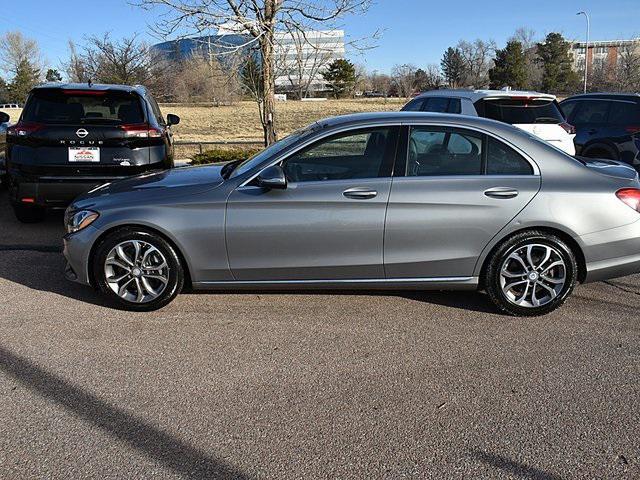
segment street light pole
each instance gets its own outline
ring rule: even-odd
[[[590,18],[587,12],[583,11],[579,11],[576,15],[585,15],[587,27],[586,30],[585,56],[584,77],[584,93],[588,92],[587,91],[588,61],[589,35],[590,37]]]

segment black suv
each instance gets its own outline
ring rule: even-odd
[[[564,100],[560,104],[570,124],[574,125],[576,132],[575,143],[577,155],[589,157],[603,158],[624,161],[640,171],[640,94],[615,94],[595,93],[572,96]]]
[[[165,121],[156,102],[144,87],[138,86],[77,84],[47,84],[32,89],[18,122],[7,129],[7,170],[10,196],[17,218],[24,222],[33,222],[42,219],[46,207],[65,207],[78,195],[106,182],[156,169],[165,169],[173,167],[173,142],[170,126],[179,123],[179,117],[170,114]]]

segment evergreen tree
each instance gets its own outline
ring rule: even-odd
[[[453,88],[459,88],[463,83],[466,72],[465,62],[459,49],[450,47],[444,53],[441,62],[441,67],[444,78],[448,85]]]
[[[56,69],[50,69],[52,68],[48,69],[46,73],[45,78],[47,82],[60,82],[62,81],[62,77],[58,70]]]
[[[496,50],[496,56],[494,60],[494,67],[489,70],[489,76],[492,88],[498,89],[507,86],[517,89],[525,89],[527,82],[526,59],[522,45],[518,40],[512,40],[507,43],[505,48],[500,50]]]
[[[542,76],[542,90],[546,92],[556,93],[572,93],[577,90],[579,82],[579,77],[572,67],[572,59],[569,52],[570,45],[560,33],[549,33],[543,42],[537,44],[538,61],[542,66],[543,71]]]
[[[353,63],[345,59],[337,59],[330,64],[322,75],[325,81],[327,81],[332,92],[335,98],[338,98],[350,95],[357,81],[356,69]]]
[[[30,90],[39,83],[40,73],[39,69],[35,68],[28,60],[22,60],[17,67],[15,75],[8,87],[13,102],[24,102]]]
[[[9,103],[10,101],[9,97],[8,86],[6,82],[3,78],[0,77],[0,103]]]

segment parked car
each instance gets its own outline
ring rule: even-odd
[[[6,146],[6,132],[9,125],[10,117],[6,112],[0,111],[0,184],[4,186],[6,182],[6,166],[5,162]]]
[[[138,176],[101,186],[75,200],[65,213],[67,233],[64,242],[68,278],[95,287],[113,301],[130,310],[152,310],[170,303],[187,280],[196,289],[308,289],[312,288],[415,289],[484,289],[497,308],[514,315],[545,314],[562,304],[576,284],[640,272],[640,183],[635,169],[615,161],[581,161],[511,125],[482,118],[453,115],[390,112],[351,115],[320,121],[279,141],[248,160],[217,166],[191,167]]]
[[[569,120],[576,128],[575,146],[577,154],[590,157],[621,160],[640,170],[640,94],[599,94],[585,94],[569,97],[560,103],[561,107]]]
[[[571,124],[567,122],[559,106],[555,96],[536,92],[503,90],[475,90],[455,89],[453,90],[435,90],[422,93],[405,105],[401,110],[408,111],[443,112],[485,117],[514,125],[545,140],[571,155],[575,154],[574,142],[575,130]]]
[[[7,166],[10,197],[17,218],[25,223],[41,220],[46,207],[66,207],[76,196],[105,182],[157,169],[165,169],[173,166],[173,142],[170,126],[179,122],[179,117],[168,114],[166,122],[156,102],[145,88],[140,86],[73,84],[55,83],[37,87],[31,91],[18,122],[7,129]]]

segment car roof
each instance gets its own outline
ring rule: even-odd
[[[101,91],[110,90],[114,91],[143,93],[147,91],[144,86],[138,85],[133,86],[118,84],[69,83],[54,82],[50,82],[34,87],[33,90],[46,89],[90,90]]]
[[[532,91],[510,90],[496,90],[482,89],[478,90],[460,89],[439,89],[423,92],[415,97],[418,98],[437,96],[443,96],[463,98],[468,98],[473,102],[485,98],[508,98],[515,97],[540,98],[552,100],[556,99],[556,95]]]
[[[575,99],[586,99],[591,98],[596,99],[619,98],[627,98],[640,99],[640,94],[636,93],[609,92],[608,92],[602,92],[598,93],[593,93],[579,94],[568,97],[562,101],[565,101]]]
[[[498,134],[505,135],[515,132],[522,132],[522,130],[509,124],[486,118],[475,116],[456,114],[425,112],[398,111],[396,112],[371,112],[342,115],[328,118],[317,121],[314,125],[318,128],[337,128],[362,125],[397,123],[414,123],[423,121],[425,122],[450,124],[454,126],[478,128],[492,131]]]

